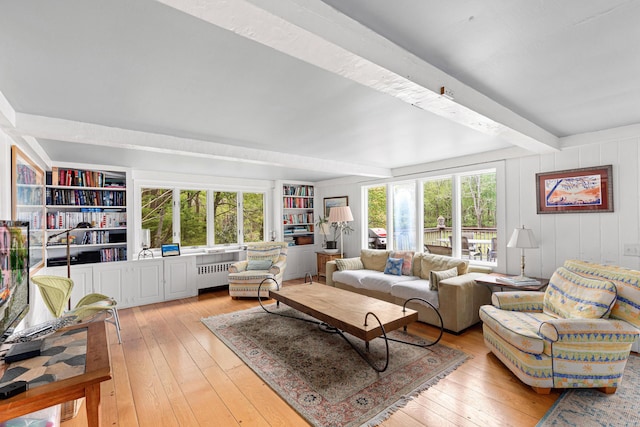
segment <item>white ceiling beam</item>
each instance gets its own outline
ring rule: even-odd
[[[560,150],[557,137],[403,49],[318,0],[156,0],[162,3],[239,35],[378,91],[389,95],[429,112],[490,135],[500,137],[510,143],[537,154]],[[439,95],[442,85],[452,89],[455,95],[455,101]]]
[[[347,173],[355,175],[373,177],[391,177],[391,169],[361,165],[335,160],[321,159],[293,154],[250,148],[210,141],[199,140],[111,127],[100,125],[41,116],[18,113],[16,115],[16,127],[7,132],[16,135],[28,136],[38,139],[44,139],[137,150],[177,155],[209,158],[215,160],[250,163],[289,168],[334,173]]]

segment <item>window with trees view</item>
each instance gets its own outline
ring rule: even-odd
[[[434,253],[449,254],[479,261],[496,262],[497,249],[496,196],[497,185],[495,169],[455,174],[421,180],[422,194],[416,194],[416,181],[389,184],[390,194],[392,201],[391,218],[387,218],[387,185],[365,187],[367,206],[367,228],[377,228],[392,229],[392,234],[388,233],[387,248],[398,250],[423,250],[428,251],[430,246]],[[416,229],[422,229],[422,233],[417,233]],[[369,247],[374,247],[370,239]]]
[[[232,244],[264,240],[265,193],[226,192],[206,190],[196,190],[141,188],[141,196],[142,228],[150,229],[152,248],[158,248],[164,243],[176,242],[185,247],[210,246],[217,244]],[[179,206],[179,212],[174,212],[173,206]]]

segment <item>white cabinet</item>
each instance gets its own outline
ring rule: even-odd
[[[164,299],[167,300],[190,297],[196,295],[196,260],[194,256],[183,256],[179,257],[164,258],[164,280],[165,286]]]
[[[131,292],[131,286],[130,275],[128,271],[128,262],[122,262],[120,263],[102,263],[93,265],[93,288],[95,292],[114,298],[118,303],[118,307],[128,307],[134,305],[133,296],[133,292]]]
[[[130,269],[133,305],[142,305],[164,301],[164,264],[162,259],[145,259],[130,262]]]
[[[316,264],[316,252],[319,248],[315,245],[302,245],[300,246],[292,246],[288,248],[287,257],[287,266],[284,275],[284,280],[289,280],[299,278],[304,278],[307,273],[314,275],[317,273]]]
[[[70,268],[71,278],[73,280],[74,284],[71,295],[71,307],[73,308],[82,297],[89,293],[93,293],[93,267],[90,265],[75,265]],[[67,277],[67,266],[62,267],[48,267],[45,274],[57,276]]]

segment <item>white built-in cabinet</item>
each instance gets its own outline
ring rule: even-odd
[[[190,256],[184,257],[164,258],[164,264],[165,292],[164,291],[165,300],[184,298],[197,295],[196,282],[196,257]]]
[[[164,292],[164,264],[163,259],[145,259],[133,262],[129,262],[130,265],[131,287],[133,291],[132,299],[129,305],[141,305],[155,303],[164,301],[165,297]]]
[[[287,259],[287,266],[284,275],[284,280],[289,280],[297,278],[303,278],[308,273],[313,276],[317,275],[316,260],[316,255],[315,253],[318,249],[316,245],[304,245],[300,246],[293,246],[288,248]]]

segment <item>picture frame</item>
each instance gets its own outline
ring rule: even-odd
[[[602,166],[538,173],[536,175],[537,214],[558,213],[614,212],[613,197],[612,165]]]
[[[169,244],[162,244],[161,247],[161,251],[162,257],[180,256],[180,245],[177,243],[173,243]]]
[[[339,197],[328,197],[323,199],[324,203],[324,212],[325,218],[329,218],[330,207],[341,207],[348,206],[348,196],[341,196]]]

